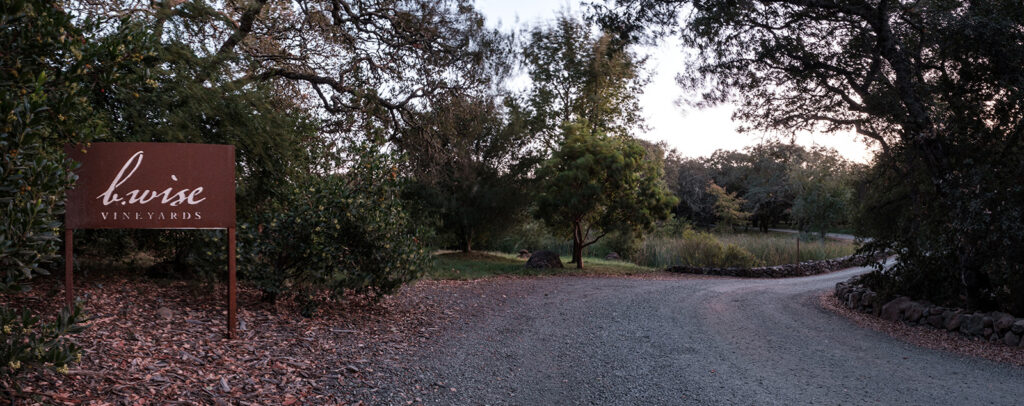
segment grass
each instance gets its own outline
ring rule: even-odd
[[[584,262],[585,269],[580,270],[575,268],[575,264],[569,264],[570,257],[561,257],[562,261],[567,267],[563,269],[533,269],[525,267],[526,259],[518,259],[515,255],[495,252],[477,252],[469,253],[455,252],[440,252],[434,256],[434,265],[425,277],[429,279],[450,280],[470,280],[502,275],[521,276],[562,275],[633,275],[654,272],[655,269],[621,261],[614,261],[585,257]]]
[[[724,244],[737,246],[752,254],[766,265],[778,265],[797,262],[797,235],[782,233],[755,233],[718,234],[714,236]],[[806,261],[828,259],[852,255],[859,247],[853,242],[828,239],[822,240],[814,238],[810,240],[801,240],[799,248],[799,262]]]
[[[638,252],[630,258],[633,262],[607,260],[591,257],[584,257],[585,269],[577,270],[566,255],[561,257],[566,269],[532,269],[524,267],[526,260],[518,258],[514,254],[486,251],[467,253],[444,251],[435,254],[434,263],[424,278],[443,280],[470,280],[503,275],[518,276],[565,275],[634,275],[654,272],[669,266],[678,265],[725,267],[742,267],[767,266],[793,263],[796,259],[796,235],[783,233],[762,233],[758,232],[727,234],[701,232],[690,229],[677,236],[667,237],[651,236],[641,244]],[[853,254],[858,247],[853,242],[830,240],[801,240],[799,260],[804,261],[835,258]],[[602,254],[600,250],[588,248],[588,253]],[[565,248],[553,243],[550,249]]]
[[[853,254],[858,248],[856,244],[847,241],[827,240],[800,241],[799,260],[797,256],[797,235],[782,233],[718,233],[714,234],[691,230],[687,230],[678,236],[668,237],[653,237],[646,239],[633,259],[638,263],[646,266],[658,268],[676,265],[722,267],[742,267],[771,266],[805,261],[835,258]]]

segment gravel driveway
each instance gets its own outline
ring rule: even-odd
[[[404,371],[403,395],[413,394],[426,404],[510,404],[533,405],[564,404],[721,404],[766,405],[820,404],[1017,405],[1024,403],[1024,368],[917,347],[860,327],[818,306],[817,295],[865,269],[857,268],[805,278],[765,280],[715,278],[666,280],[576,277],[498,280],[489,294],[468,298],[476,312],[422,351]]]

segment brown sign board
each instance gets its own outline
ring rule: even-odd
[[[87,146],[70,144],[66,149],[68,156],[82,165],[76,172],[78,180],[74,188],[68,192],[65,225],[70,229],[112,228],[226,228],[235,226],[235,146],[224,145],[165,143],[94,143]]]
[[[65,223],[65,302],[68,307],[74,306],[73,275],[73,230],[123,228],[197,229],[218,228],[227,229],[228,243],[228,316],[227,323],[228,337],[236,338],[237,316],[235,182],[235,148],[230,145],[163,143],[93,143],[88,145],[67,145],[65,151],[69,157],[82,165],[74,172],[79,176],[75,186],[67,193]]]

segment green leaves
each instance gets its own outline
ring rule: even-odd
[[[28,309],[24,309],[19,312],[0,305],[0,380],[6,385],[12,385],[17,391],[18,385],[15,377],[26,370],[42,366],[52,368],[61,373],[67,373],[69,365],[80,360],[82,349],[66,338],[85,330],[81,323],[83,319],[80,306],[76,306],[74,310],[62,309],[53,322],[43,323]]]
[[[20,290],[19,283],[45,271],[44,266],[55,258],[59,243],[58,235],[65,191],[73,184],[72,164],[63,156],[64,143],[85,143],[102,130],[102,123],[95,118],[79,84],[85,80],[76,61],[70,58],[84,47],[81,30],[71,24],[71,18],[53,2],[38,0],[8,4],[3,9],[2,20],[6,27],[0,31],[0,41],[11,48],[0,54],[0,167],[0,271],[3,279],[0,286],[4,290]]]
[[[404,206],[398,196],[397,161],[371,146],[354,147],[355,156],[344,172],[306,178],[296,183],[290,193],[280,197],[274,210],[269,210],[256,218],[254,224],[245,224],[240,227],[239,265],[249,279],[272,298],[280,296],[296,296],[310,300],[324,291],[338,297],[349,291],[387,294],[420,275],[425,269],[428,256],[416,238]]]
[[[538,177],[541,181],[540,192],[537,202],[536,215],[550,227],[565,233],[572,233],[574,241],[574,257],[578,258],[583,248],[612,231],[648,231],[656,221],[668,218],[670,208],[677,203],[677,199],[670,195],[663,182],[661,161],[646,157],[647,151],[636,141],[628,138],[610,137],[592,131],[585,125],[570,125],[565,127],[565,143],[538,169]]]
[[[534,28],[527,33],[528,40],[522,51],[525,64],[533,85],[527,96],[527,103],[532,113],[529,122],[531,129],[540,134],[549,149],[554,149],[561,141],[558,136],[563,125],[572,122],[587,122],[593,129],[617,136],[630,136],[632,131],[644,127],[637,98],[647,81],[641,75],[643,59],[627,50],[626,45],[609,34],[596,34],[594,27],[573,17],[561,15],[551,25]]]

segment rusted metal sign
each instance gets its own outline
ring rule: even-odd
[[[68,147],[67,154],[82,165],[76,172],[79,178],[74,188],[68,193],[65,226],[73,229],[90,228],[226,228],[235,226],[235,170],[234,147],[229,145],[182,144],[168,143],[95,143],[87,147]]]
[[[67,195],[65,222],[66,301],[68,306],[73,306],[73,229],[147,228],[168,229],[199,229],[222,228],[228,230],[228,337],[235,337],[236,316],[235,205],[235,146],[224,145],[165,143],[94,143],[87,146],[69,145],[64,149],[70,158],[80,163],[76,185]]]

